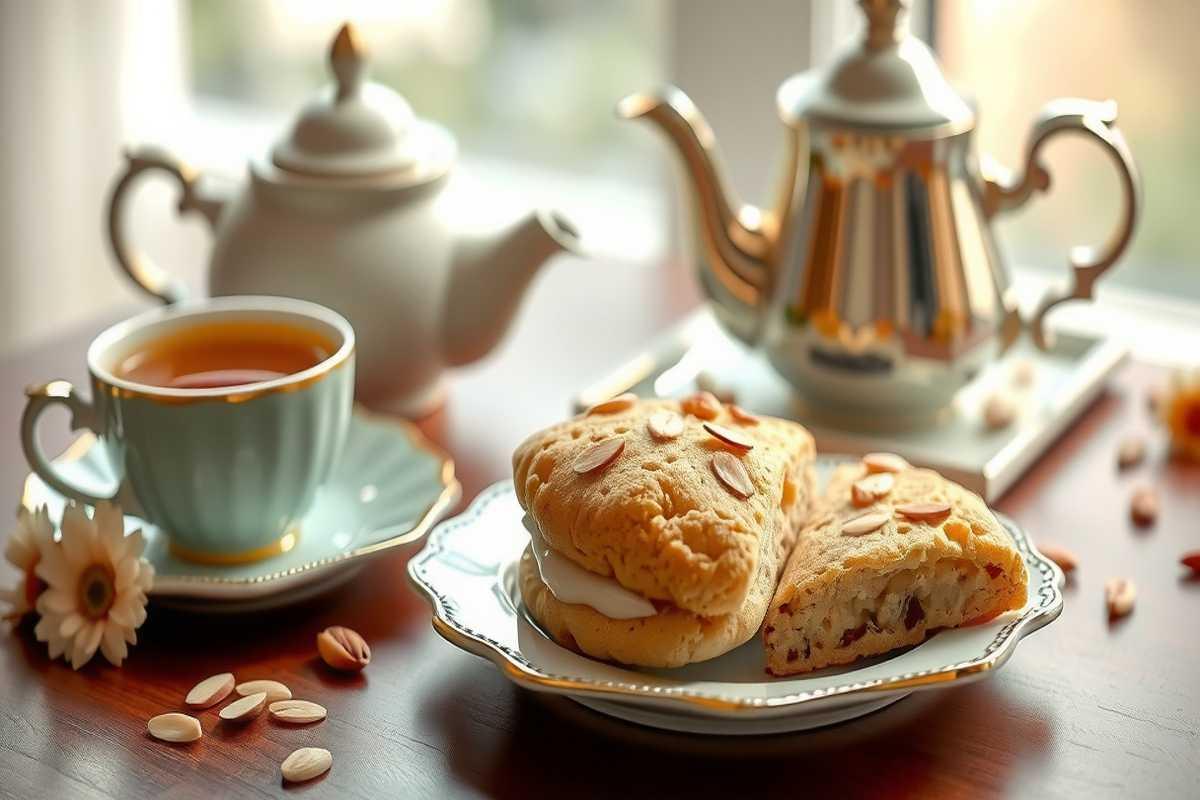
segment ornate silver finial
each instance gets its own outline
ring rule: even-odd
[[[330,64],[337,81],[337,98],[339,102],[357,95],[366,71],[367,50],[354,24],[346,21],[339,30],[330,48]]]
[[[897,43],[905,37],[907,20],[911,0],[859,0],[859,4],[867,19],[866,46],[870,49],[880,49]]]

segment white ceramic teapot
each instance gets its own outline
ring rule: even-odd
[[[534,273],[551,255],[577,247],[576,230],[558,213],[534,210],[509,229],[483,236],[459,232],[437,200],[457,156],[454,138],[442,127],[416,118],[407,102],[390,88],[365,80],[366,56],[351,24],[339,30],[329,55],[337,86],[308,105],[290,131],[265,158],[251,160],[248,179],[233,197],[218,196],[196,171],[160,148],[145,147],[126,154],[128,162],[110,197],[109,230],[116,261],[141,288],[167,304],[184,297],[183,286],[126,242],[122,216],[129,189],[142,172],[161,169],[174,176],[182,187],[179,212],[197,211],[212,225],[215,237],[208,284],[212,295],[248,294],[289,296],[321,303],[343,313],[355,327],[358,341],[357,399],[371,406],[412,416],[427,413],[440,401],[440,377],[445,366],[464,364],[482,356],[501,339]]]

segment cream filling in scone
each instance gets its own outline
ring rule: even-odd
[[[657,612],[655,606],[647,599],[620,585],[615,579],[590,572],[556,552],[548,546],[536,523],[527,513],[522,521],[531,538],[530,549],[535,559],[541,579],[556,599],[563,603],[585,605],[609,618],[621,620],[654,616]]]

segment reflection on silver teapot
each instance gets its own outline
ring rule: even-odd
[[[1124,204],[1117,230],[1103,247],[1072,250],[1072,287],[1044,298],[1028,325],[1037,345],[1048,347],[1045,319],[1048,310],[1067,299],[1091,299],[1093,283],[1118,259],[1131,240],[1140,204],[1140,187],[1133,159],[1116,123],[1116,103],[1068,99],[1050,102],[1033,125],[1023,174],[1016,178],[981,164],[973,146],[976,111],[948,83],[928,48],[906,30],[909,0],[859,0],[867,20],[863,38],[821,70],[792,77],[780,87],[777,100],[787,139],[782,181],[773,207],[762,209],[737,202],[724,185],[718,168],[713,133],[687,96],[674,87],[659,95],[633,95],[620,102],[621,116],[651,120],[667,134],[683,158],[697,205],[701,281],[721,322],[740,339],[763,346],[773,365],[805,396],[826,408],[922,414],[944,407],[967,381],[1013,342],[1022,329],[1009,279],[990,227],[993,215],[1020,207],[1035,191],[1049,189],[1051,178],[1039,158],[1046,141],[1063,132],[1087,133],[1112,157],[1120,175]]]

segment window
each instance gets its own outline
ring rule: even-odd
[[[977,148],[1016,170],[1022,166],[1025,135],[1042,103],[1059,95],[1117,100],[1120,125],[1140,168],[1144,190],[1143,215],[1131,247],[1104,281],[1200,300],[1200,240],[1193,217],[1200,205],[1200,97],[1194,77],[1200,70],[1200,51],[1191,32],[1200,29],[1200,6],[1190,0],[1160,0],[1152,4],[1112,0],[975,0],[935,4],[937,50],[951,79],[977,96],[980,112]],[[1046,148],[1046,161],[1054,180],[1050,191],[997,223],[1000,240],[1013,265],[1064,270],[1070,246],[1100,243],[1108,236],[1117,218],[1120,199],[1116,175],[1107,157],[1085,137],[1060,137]]]
[[[467,155],[506,159],[588,175],[607,175],[618,165],[623,175],[645,175],[635,161],[652,157],[647,137],[614,119],[614,102],[631,89],[660,82],[661,3],[615,0],[598,3],[587,0],[361,0],[333,3],[322,0],[191,0],[187,15],[193,95],[277,116],[282,126],[329,78],[326,56],[330,38],[344,19],[354,20],[371,50],[372,78],[397,90],[409,100],[417,114],[449,126]]]

